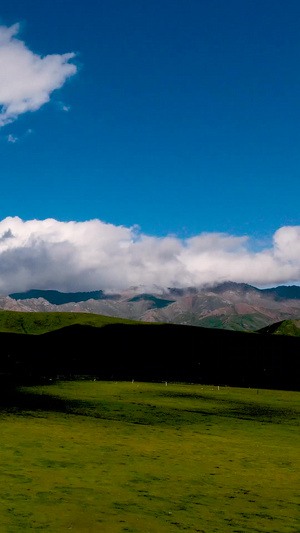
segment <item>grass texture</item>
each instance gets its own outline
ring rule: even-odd
[[[4,332],[26,334],[37,335],[53,331],[76,324],[97,327],[101,327],[112,324],[139,324],[140,322],[125,319],[87,313],[63,312],[29,312],[7,311],[0,311],[0,332]]]
[[[80,381],[3,391],[0,415],[1,440],[0,499],[0,531],[10,533],[40,531],[50,532],[157,533],[199,532],[246,533],[300,533],[299,494],[299,460],[300,438],[299,426],[300,394],[295,392],[221,388],[199,385]]]

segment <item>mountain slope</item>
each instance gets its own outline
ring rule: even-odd
[[[261,334],[272,335],[282,335],[287,336],[300,337],[300,319],[296,320],[287,320],[275,323],[269,326],[262,328],[257,332]]]
[[[275,296],[276,300],[280,301],[281,300],[293,299],[295,300],[300,299],[300,287],[298,286],[279,286],[275,288],[266,289],[265,288],[263,292],[266,294],[271,294]]]
[[[142,287],[132,288],[116,294],[107,294],[103,291],[95,291],[88,293],[60,293],[56,291],[29,291],[25,293],[16,293],[9,296],[0,298],[0,309],[17,311],[90,313],[146,322],[160,322],[244,331],[254,331],[275,323],[290,319],[300,318],[300,287],[294,286],[269,289],[259,289],[249,285],[230,282],[226,282],[212,287],[197,288],[193,287],[158,290],[152,293],[146,292]]]

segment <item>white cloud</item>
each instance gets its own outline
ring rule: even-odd
[[[84,222],[62,222],[52,219],[23,221],[17,217],[8,217],[0,222],[0,293],[5,294],[10,292],[35,288],[55,288],[61,290],[87,290],[98,289],[117,290],[134,285],[160,286],[164,288],[172,286],[182,287],[194,285],[198,286],[228,280],[248,283],[259,286],[300,281],[300,227],[282,227],[275,232],[272,246],[255,253],[248,248],[247,237],[240,237],[219,233],[205,233],[185,240],[172,236],[161,238],[145,235],[135,226],[131,228],[104,223],[97,219]]]
[[[55,102],[57,107],[60,111],[69,112],[71,108],[71,106],[65,104],[61,101],[57,101]]]
[[[11,134],[9,134],[7,138],[7,141],[11,143],[16,143],[18,140],[19,139]]]
[[[11,27],[0,26],[0,128],[16,119],[21,114],[31,111],[35,111],[50,100],[50,96],[53,91],[62,87],[66,80],[77,72],[77,66],[70,62],[76,55],[73,53],[47,55],[43,57],[29,50],[23,41],[17,38],[19,30],[19,24],[16,24]]]

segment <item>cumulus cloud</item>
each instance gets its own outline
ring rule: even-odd
[[[95,289],[118,290],[134,285],[159,286],[163,288],[171,287],[198,286],[229,280],[239,282],[245,282],[258,286],[295,282],[300,281],[300,227],[282,227],[274,233],[272,246],[255,253],[250,249],[247,237],[241,237],[220,233],[203,233],[193,238],[183,239],[171,236],[161,238],[146,235],[137,227],[117,226],[105,223],[97,219],[84,222],[61,222],[53,219],[24,221],[17,217],[8,217],[0,222],[0,293],[4,294],[34,288],[50,288],[64,291],[91,290]]]
[[[62,87],[66,80],[72,76],[77,72],[77,67],[70,61],[75,57],[74,53],[57,54],[47,55],[43,57],[31,51],[17,36],[19,32],[19,24],[15,24],[10,27],[0,26],[0,128],[16,119],[20,115],[29,111],[35,111],[50,100],[50,96],[53,91]]]

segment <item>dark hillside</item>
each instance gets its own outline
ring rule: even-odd
[[[174,300],[170,300],[159,298],[156,297],[150,294],[141,294],[130,299],[129,302],[135,302],[143,300],[150,302],[154,305],[152,306],[155,307],[159,309],[165,307],[166,307],[171,304],[174,303]]]
[[[72,302],[76,303],[92,299],[97,300],[101,300],[109,298],[112,299],[118,299],[118,296],[111,295],[108,297],[102,290],[87,292],[65,293],[60,292],[56,290],[41,290],[33,289],[26,292],[20,293],[13,293],[9,295],[12,299],[16,300],[20,300],[36,298],[43,298],[49,302],[53,304],[60,305]]]
[[[264,289],[260,292],[262,292],[265,294],[269,294],[274,296],[274,297],[277,301],[290,299],[292,300],[296,300],[300,299],[300,286],[296,286],[294,285],[292,286],[280,286],[273,288],[268,289]]]
[[[38,336],[0,333],[1,352],[0,361],[0,372],[13,373],[21,378],[32,378],[83,375],[92,375],[101,379],[156,381],[180,381],[219,384],[237,386],[299,390],[300,352],[300,340],[292,337],[261,335],[176,325],[134,325],[114,324],[99,328],[76,325]]]

